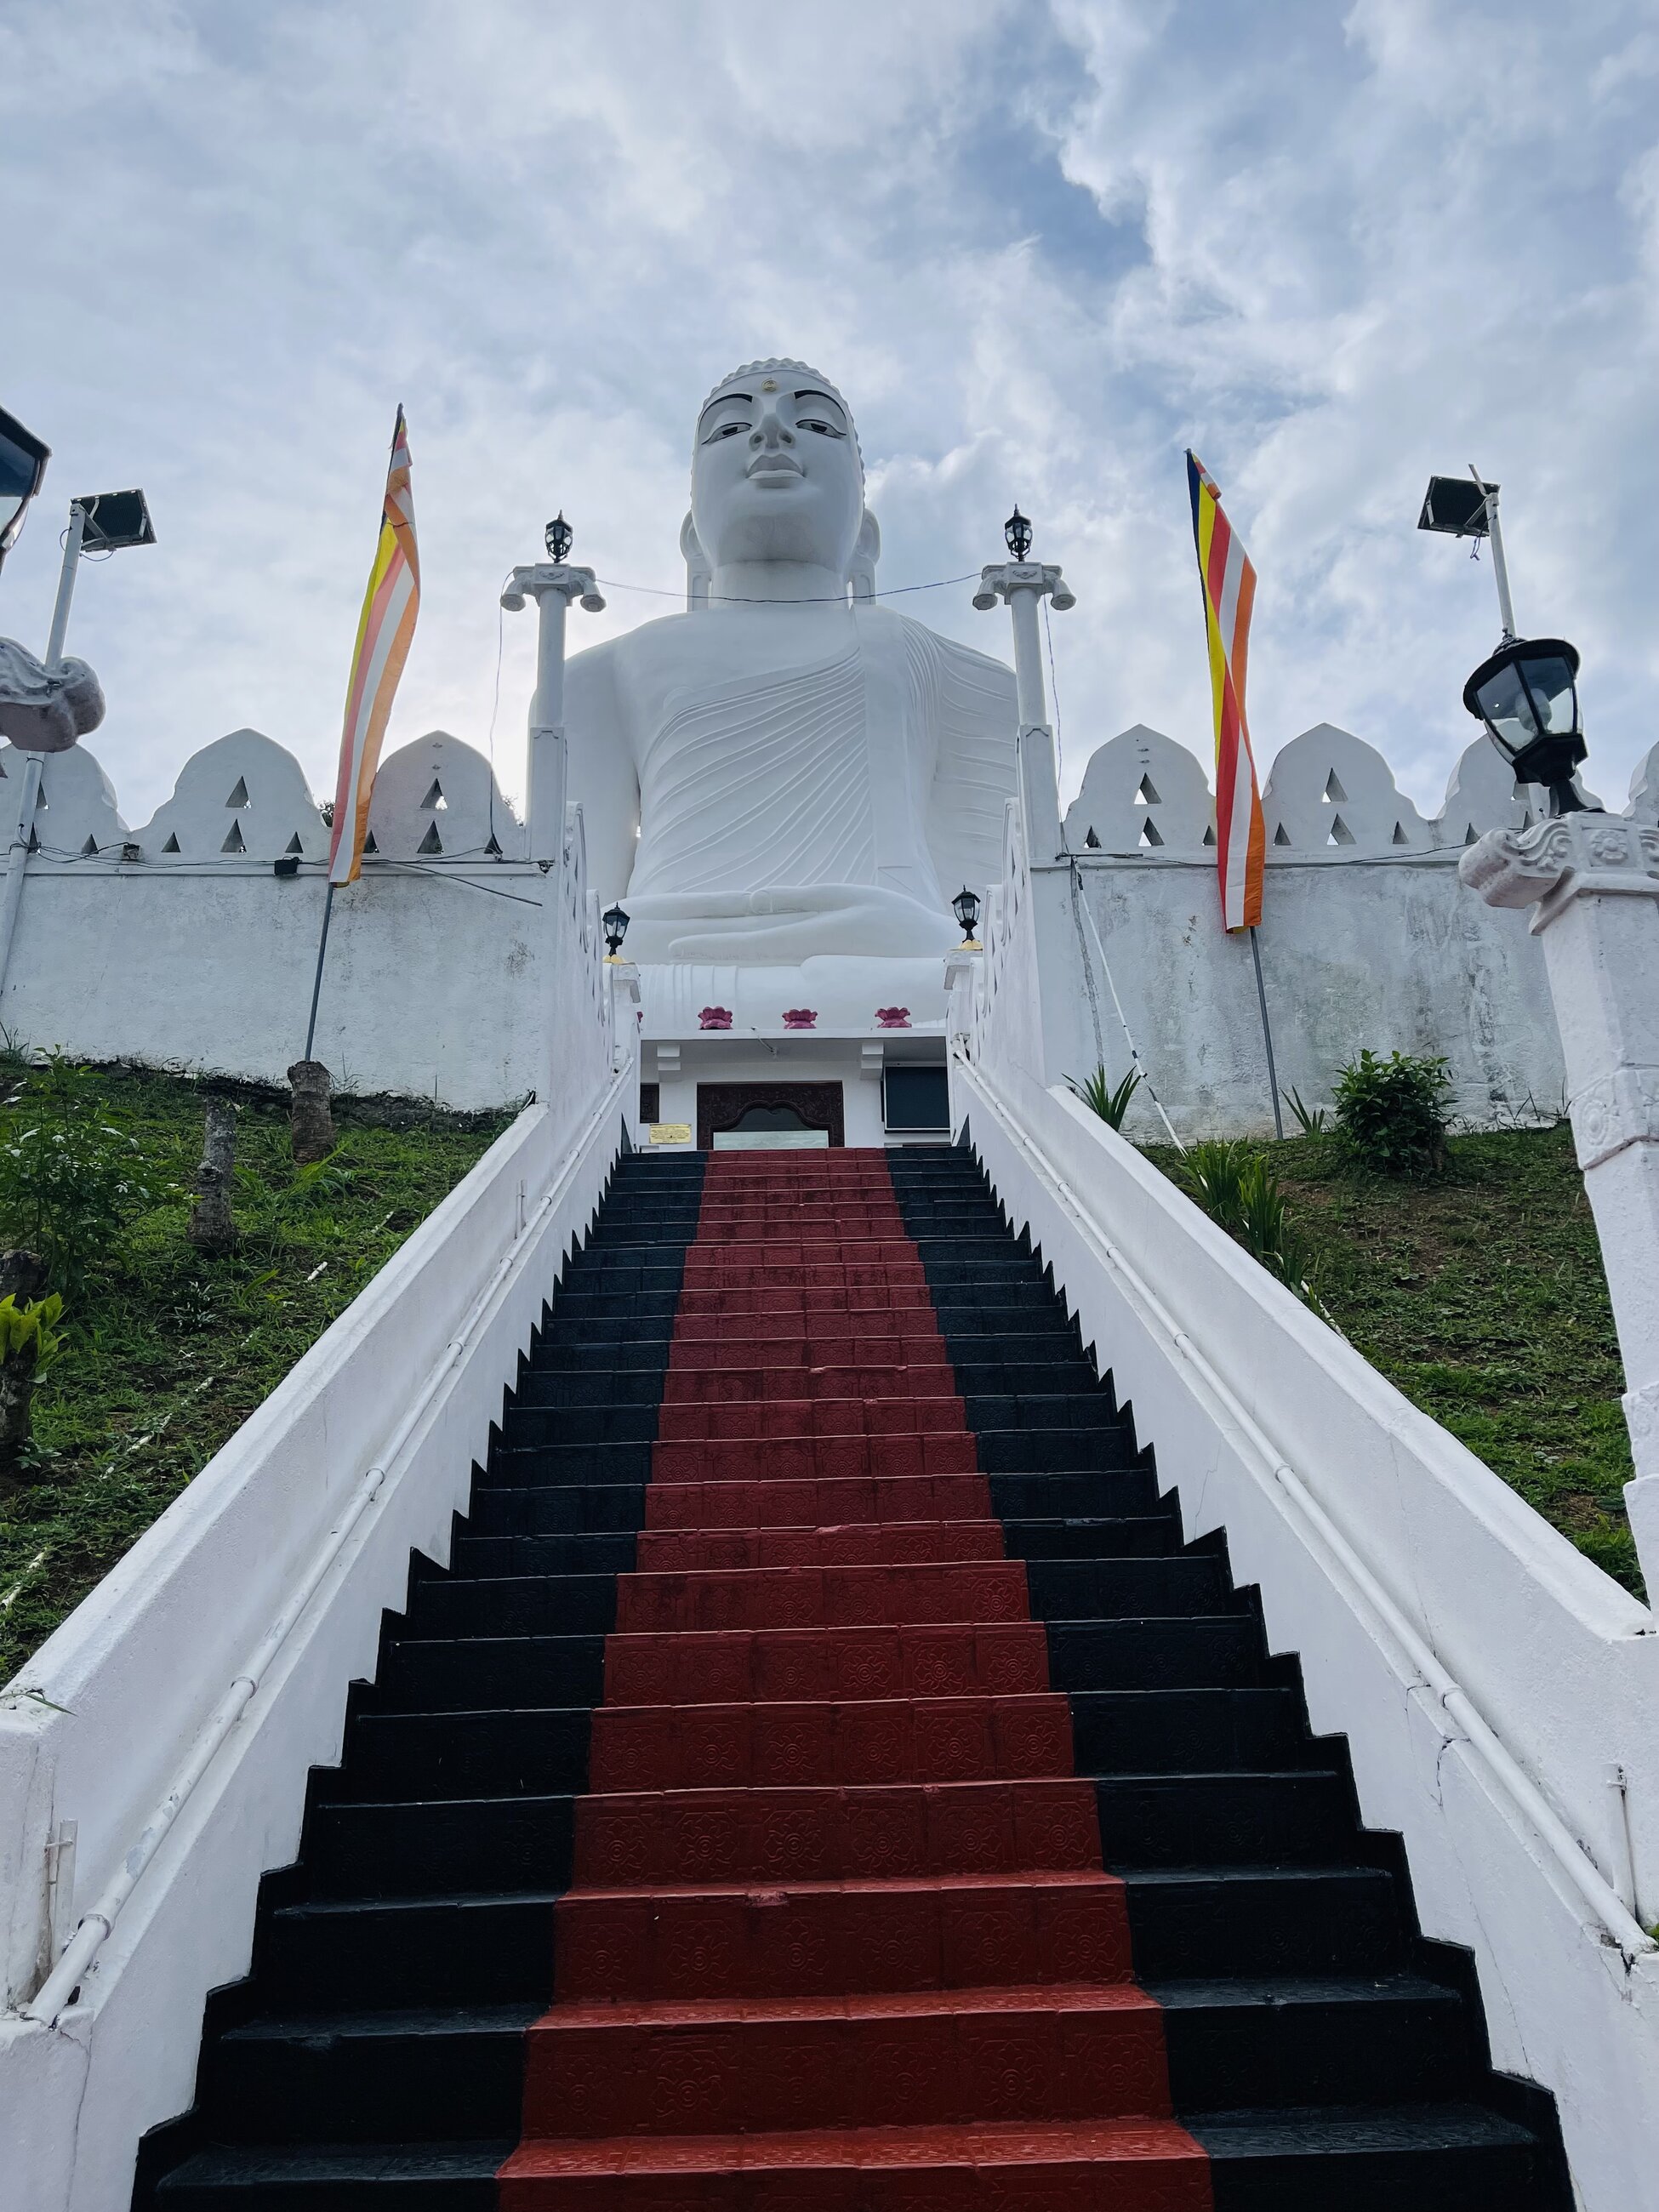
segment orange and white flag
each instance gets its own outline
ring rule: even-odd
[[[1218,489],[1189,448],[1187,454],[1194,538],[1205,606],[1215,721],[1218,867],[1224,929],[1229,932],[1256,926],[1261,921],[1265,858],[1265,829],[1245,712],[1249,636],[1256,574],[1220,506]]]
[[[351,883],[361,874],[371,793],[389,714],[413,635],[419,603],[419,570],[410,480],[410,459],[404,411],[398,410],[378,543],[361,616],[348,690],[334,809],[329,869],[330,884]]]

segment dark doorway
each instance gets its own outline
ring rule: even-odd
[[[825,1130],[831,1147],[845,1145],[842,1089],[839,1082],[827,1083],[698,1084],[696,1091],[697,1145],[700,1151],[711,1151],[715,1133],[764,1128]],[[749,1121],[749,1115],[781,1117]]]

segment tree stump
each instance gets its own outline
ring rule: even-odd
[[[231,1250],[238,1240],[231,1205],[235,1150],[235,1109],[228,1102],[212,1097],[207,1100],[204,1149],[195,1182],[193,1203],[187,1233],[191,1243],[207,1255],[222,1255]]]
[[[290,1066],[287,1072],[292,1091],[290,1121],[292,1155],[296,1164],[307,1164],[323,1158],[334,1150],[337,1139],[330,1107],[332,1079],[325,1063],[303,1060]]]
[[[46,1295],[49,1271],[46,1260],[39,1254],[27,1248],[19,1247],[0,1251],[0,1299],[10,1294],[21,1307],[39,1300]]]

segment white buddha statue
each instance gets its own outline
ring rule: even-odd
[[[692,607],[573,657],[568,669],[568,795],[584,806],[590,883],[631,915],[628,953],[642,963],[686,963],[710,970],[784,969],[766,1000],[799,991],[863,1008],[884,974],[867,963],[910,961],[912,988],[937,992],[940,956],[957,940],[948,903],[962,883],[981,891],[1000,875],[1004,803],[1015,791],[1016,696],[1012,671],[872,601],[879,532],[865,503],[862,460],[849,409],[825,378],[801,363],[780,359],[750,364],[718,385],[697,419],[690,513],[683,533]]]

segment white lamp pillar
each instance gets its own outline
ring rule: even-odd
[[[1038,611],[1042,599],[1049,598],[1057,611],[1066,611],[1076,604],[1057,564],[1012,562],[985,566],[973,605],[981,611],[990,610],[1000,598],[1009,605],[1013,627],[1021,799],[1029,848],[1034,857],[1057,855],[1062,841],[1053,732],[1048,723]]]
[[[1589,811],[1549,820],[1528,831],[1489,831],[1459,862],[1462,879],[1493,906],[1535,907],[1530,929],[1540,938],[1562,1045],[1576,1148],[1601,1249],[1627,1386],[1624,1401],[1636,1475],[1625,1491],[1631,1523],[1650,1593],[1659,1593],[1659,829]]]
[[[516,612],[532,597],[538,605],[538,683],[530,713],[526,809],[531,856],[541,862],[558,861],[562,851],[566,775],[564,717],[564,682],[567,609],[576,598],[588,612],[604,611],[593,570],[556,562],[516,568],[501,599],[502,607]]]

